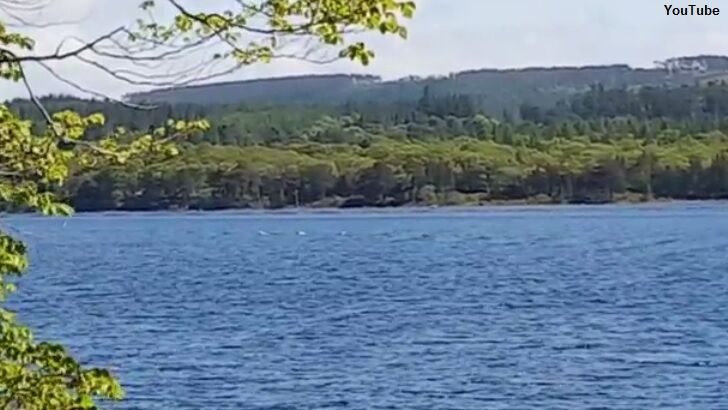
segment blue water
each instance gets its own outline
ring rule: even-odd
[[[150,214],[84,215],[68,219],[16,217],[4,221],[32,245],[33,269],[12,301],[23,321],[32,325],[40,338],[64,341],[83,362],[115,369],[127,391],[127,400],[112,409],[682,409],[728,409],[728,205],[699,205],[525,208],[313,214]]]

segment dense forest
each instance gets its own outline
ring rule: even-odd
[[[599,83],[547,105],[527,100],[511,111],[497,113],[484,110],[483,96],[476,93],[438,93],[426,86],[415,100],[369,101],[347,100],[340,104],[300,104],[258,103],[198,104],[162,102],[153,110],[130,109],[116,103],[57,96],[43,99],[50,111],[72,108],[82,113],[103,112],[109,120],[105,127],[85,136],[91,140],[116,127],[142,132],[170,118],[209,118],[212,128],[181,143],[183,154],[167,162],[146,166],[133,163],[74,175],[61,192],[81,211],[116,210],[274,208],[294,206],[338,207],[477,204],[505,202],[540,203],[599,203],[661,199],[728,199],[728,86],[721,78],[684,85],[612,87]],[[25,118],[38,119],[33,105],[18,99],[10,105]]]
[[[189,147],[184,155],[173,161],[146,168],[130,165],[77,176],[65,190],[79,210],[221,209],[228,208],[304,206],[377,206],[415,204],[477,204],[490,201],[515,200],[544,203],[573,202],[607,202],[636,195],[638,200],[656,198],[728,198],[728,141],[723,134],[717,132],[668,142],[650,142],[627,137],[600,142],[578,137],[567,139],[560,138],[515,145],[465,137],[442,141],[414,141],[379,138],[366,144],[340,144],[298,143],[285,146],[214,146],[207,144]]]

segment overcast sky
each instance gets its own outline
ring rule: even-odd
[[[624,63],[636,66],[652,66],[653,61],[675,56],[705,54],[728,54],[728,4],[720,17],[667,17],[661,1],[645,0],[417,0],[418,12],[409,24],[410,38],[406,41],[393,37],[373,37],[370,43],[377,53],[377,60],[368,67],[359,67],[349,61],[322,66],[295,61],[282,61],[271,64],[246,68],[224,79],[229,80],[312,73],[366,73],[380,75],[388,79],[411,75],[434,75],[469,69],[564,65],[582,65]],[[138,0],[53,0],[53,9],[35,19],[53,20],[62,15],[69,20],[83,20],[79,24],[48,28],[36,33],[41,49],[53,49],[59,40],[70,35],[87,38],[127,21],[134,21]],[[75,62],[68,62],[55,66],[61,73],[95,90],[115,96],[140,89],[118,82],[95,70]],[[30,69],[29,75],[36,90],[39,94],[71,92],[70,88],[37,69]],[[1,81],[0,86],[0,99],[24,95],[24,89]],[[205,0],[211,5],[225,0]],[[677,1],[672,4],[688,4],[688,1]]]

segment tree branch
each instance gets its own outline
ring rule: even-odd
[[[120,27],[106,34],[101,36],[90,42],[85,44],[84,45],[73,50],[61,53],[58,49],[53,54],[41,55],[36,55],[18,56],[13,54],[11,59],[7,60],[0,60],[1,62],[10,63],[35,62],[53,60],[60,60],[65,59],[79,55],[84,52],[92,49],[100,43],[111,38],[115,35],[123,32],[124,27]]]

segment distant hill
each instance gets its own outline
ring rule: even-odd
[[[297,103],[322,102],[337,102],[344,101],[372,84],[381,83],[381,77],[354,75],[310,75],[250,80],[246,81],[226,82],[156,90],[149,92],[132,94],[127,96],[128,100],[161,103],[225,104],[252,103]]]
[[[271,104],[323,104],[338,105],[348,103],[414,102],[420,99],[426,86],[435,95],[460,94],[474,96],[484,111],[499,116],[503,111],[516,112],[521,104],[527,103],[542,106],[550,106],[567,97],[588,90],[592,85],[600,84],[607,88],[626,88],[648,86],[672,86],[691,85],[713,79],[725,79],[728,75],[728,56],[696,56],[675,58],[656,63],[656,67],[651,69],[635,68],[625,65],[570,67],[539,67],[519,69],[486,69],[458,72],[447,76],[422,78],[409,77],[393,81],[385,81],[375,76],[349,75],[318,75],[276,78],[210,84],[158,90],[127,95],[127,99],[134,102],[216,104],[256,103]]]

